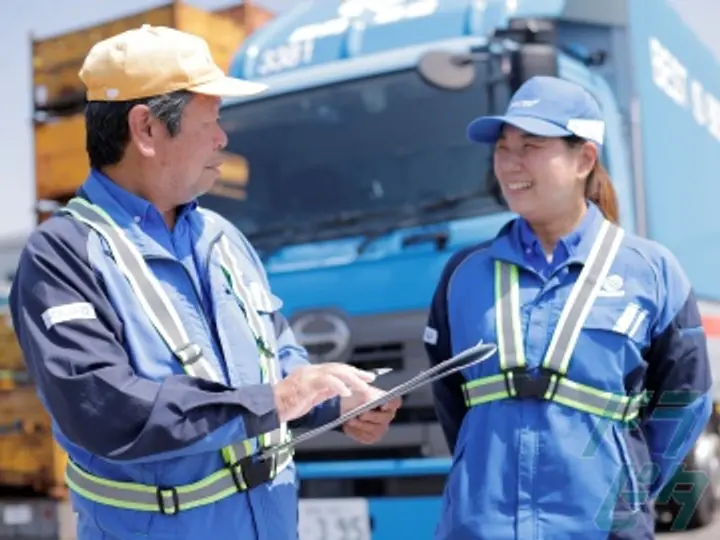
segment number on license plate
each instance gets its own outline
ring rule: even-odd
[[[8,526],[15,526],[29,524],[32,520],[32,511],[29,505],[21,504],[11,504],[3,506],[3,523]]]
[[[349,498],[347,499],[300,499],[299,504],[299,540],[371,540],[370,520],[367,500],[359,498]]]

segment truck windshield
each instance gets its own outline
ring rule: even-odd
[[[228,135],[228,171],[212,192],[202,198],[201,204],[224,215],[250,237],[264,240],[279,234],[292,236],[291,240],[322,230],[325,237],[341,236],[353,228],[392,226],[392,221],[413,215],[419,223],[436,221],[451,216],[475,215],[499,210],[489,176],[490,148],[469,143],[466,137],[466,126],[473,117],[489,113],[487,88],[481,77],[469,89],[459,92],[444,91],[426,85],[413,69],[372,78],[345,82],[226,108],[222,111],[222,124]]]

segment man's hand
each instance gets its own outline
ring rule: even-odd
[[[396,398],[378,409],[374,409],[348,421],[343,426],[343,430],[346,435],[359,442],[366,444],[374,443],[381,439],[388,430],[390,422],[394,419],[396,412],[401,405],[401,398]],[[365,391],[354,391],[352,396],[341,398],[341,415],[383,395],[385,392],[369,385]]]
[[[315,365],[307,365],[296,368],[289,375],[274,386],[275,403],[280,421],[287,422],[302,417],[318,404],[335,396],[350,397],[354,394],[367,395],[372,389],[369,385],[375,378],[374,374],[348,365],[337,363],[326,363]]]

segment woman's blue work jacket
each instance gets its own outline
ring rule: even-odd
[[[609,269],[598,284],[568,362],[566,376],[572,382],[617,395],[634,395],[646,389],[648,393],[637,418],[625,422],[543,398],[490,396],[472,405],[468,388],[501,379],[499,355],[433,385],[437,413],[454,458],[445,489],[436,539],[471,539],[574,540],[654,538],[654,521],[650,504],[670,478],[704,427],[711,413],[711,377],[705,336],[692,288],[672,253],[655,242],[625,233]],[[424,339],[432,363],[439,362],[481,341],[497,343],[500,338],[496,321],[496,261],[503,261],[517,268],[520,341],[511,341],[523,349],[527,368],[536,375],[566,303],[605,219],[593,203],[575,232],[560,240],[550,264],[530,228],[521,217],[509,222],[491,242],[459,251],[449,259],[434,295]]]

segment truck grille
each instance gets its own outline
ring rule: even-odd
[[[401,343],[380,343],[378,344],[367,344],[355,347],[348,363],[358,368],[367,370],[387,367],[396,371],[404,368],[404,345]]]

